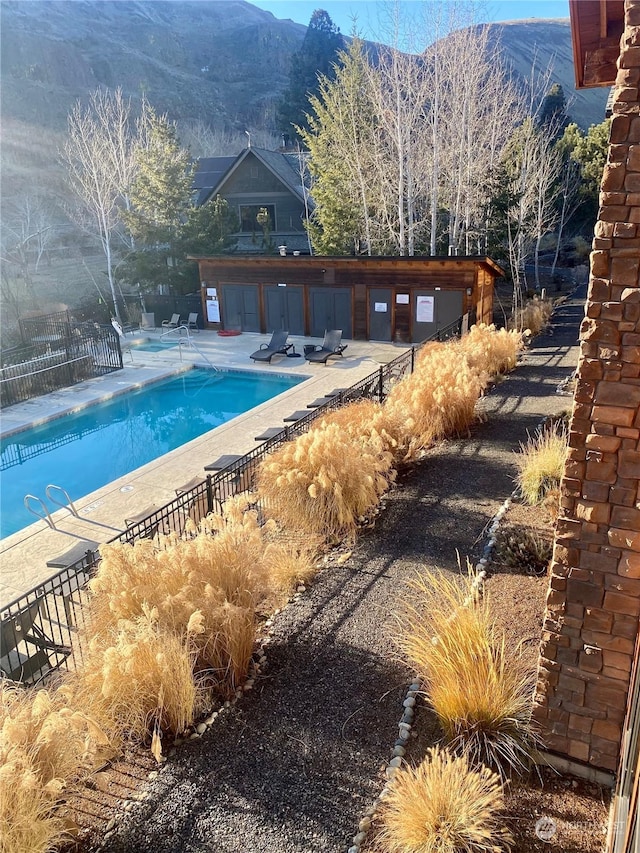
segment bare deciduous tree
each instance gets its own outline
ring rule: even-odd
[[[143,115],[136,125],[132,118],[130,99],[125,99],[119,89],[114,92],[98,89],[91,94],[87,108],[77,102],[68,117],[68,136],[60,155],[67,168],[71,185],[82,206],[81,216],[75,215],[74,220],[99,239],[106,260],[107,274],[115,316],[120,320],[114,269],[114,239],[127,240],[121,225],[120,210],[127,207],[129,190],[135,170],[134,150],[144,139],[146,123],[144,119],[145,108],[143,103]]]

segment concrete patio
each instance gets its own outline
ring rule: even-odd
[[[8,408],[2,412],[2,437],[174,374],[195,365],[206,367],[208,363],[220,368],[299,375],[309,378],[294,388],[93,492],[73,501],[80,517],[74,517],[66,508],[51,513],[54,530],[43,519],[0,541],[0,606],[4,606],[56,572],[45,564],[52,558],[83,542],[106,542],[126,528],[124,519],[134,516],[153,503],[160,506],[175,498],[175,489],[196,476],[204,476],[204,466],[222,454],[243,454],[256,447],[255,436],[268,427],[283,427],[283,418],[337,387],[348,387],[405,351],[408,346],[350,340],[343,358],[330,359],[326,366],[307,363],[304,357],[292,358],[275,356],[270,365],[254,364],[248,356],[271,336],[245,333],[236,337],[219,337],[216,333],[204,331],[190,336],[192,348],[186,343],[161,352],[147,352],[135,349],[124,353],[124,369]],[[142,340],[161,340],[161,332],[127,336],[127,344]],[[305,344],[320,343],[320,339],[289,337],[300,355]]]

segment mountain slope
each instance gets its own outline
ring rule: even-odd
[[[606,101],[610,90],[606,87],[576,91],[569,19],[542,20],[537,19],[528,21],[515,21],[490,26],[490,41],[497,43],[506,62],[516,74],[525,79],[531,79],[532,67],[540,74],[550,65],[552,69],[551,82],[561,84],[567,101],[569,114],[585,131],[592,124],[599,124],[604,120]]]
[[[119,87],[136,101],[144,94],[159,112],[166,112],[172,120],[199,120],[220,130],[274,129],[274,109],[288,83],[290,57],[301,45],[306,28],[289,20],[281,20],[243,0],[190,0],[97,2],[93,0],[4,0],[0,4],[0,72],[2,80],[2,196],[21,195],[53,182],[56,170],[51,168],[65,132],[67,116],[76,99],[85,97],[98,86]],[[533,62],[542,70],[553,57],[553,81],[562,83],[572,117],[583,127],[602,120],[608,90],[592,90],[574,94],[570,31],[568,21],[534,21],[492,25],[491,32],[514,71],[528,79]]]

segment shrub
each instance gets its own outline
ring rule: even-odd
[[[437,716],[446,738],[455,752],[466,752],[475,763],[484,763],[498,770],[501,776],[527,766],[537,743],[531,720],[532,673],[527,670],[520,650],[507,649],[504,636],[494,625],[488,601],[474,593],[473,576],[469,576],[466,583],[459,583],[442,575],[425,573],[411,583],[412,604],[405,603],[400,618],[399,645],[424,682],[425,693]]]
[[[544,429],[532,438],[530,437],[526,445],[521,444],[516,460],[518,471],[516,482],[523,499],[530,505],[538,505],[545,501],[549,494],[559,489],[561,479],[563,475],[568,446],[568,434],[566,428]]]
[[[509,848],[510,835],[500,822],[499,812],[504,806],[502,789],[499,777],[485,767],[475,769],[471,767],[467,755],[455,756],[437,747],[428,751],[427,756],[418,767],[399,770],[390,786],[389,794],[382,802],[381,812],[382,830],[378,840],[386,853],[487,853]]]
[[[320,423],[308,432],[279,448],[260,464],[257,479],[257,493],[265,514],[274,519],[283,529],[330,542],[355,532],[359,519],[375,508],[393,476],[391,454],[385,452],[382,440],[374,436],[357,438],[334,423]]]
[[[539,534],[536,530],[519,527],[499,531],[497,536],[495,560],[515,570],[538,576],[542,576],[547,573],[552,556],[553,547],[552,542]]]

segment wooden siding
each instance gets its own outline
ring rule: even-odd
[[[492,322],[494,281],[504,273],[494,262],[485,257],[445,258],[420,257],[400,258],[277,256],[223,256],[198,259],[204,299],[204,287],[257,285],[260,293],[261,331],[267,332],[264,308],[263,287],[276,285],[303,288],[305,299],[305,333],[309,334],[313,323],[310,315],[309,292],[312,288],[350,288],[352,295],[352,330],[345,330],[345,336],[366,341],[369,334],[369,296],[371,289],[384,288],[391,292],[391,303],[388,307],[391,316],[392,340],[409,343],[414,332],[415,294],[419,291],[439,292],[454,291],[462,294],[462,313],[471,313],[473,319],[488,323]],[[222,304],[222,324],[209,324],[209,328],[221,328],[224,323],[224,304]]]

